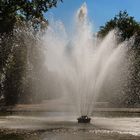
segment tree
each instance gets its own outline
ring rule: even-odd
[[[0,0],[0,89],[1,93],[0,97],[4,96],[6,105],[16,104],[18,102],[19,98],[23,97],[24,92],[25,92],[22,88],[23,83],[23,79],[25,79],[25,75],[24,74],[26,70],[27,62],[26,60],[27,56],[27,51],[28,47],[24,42],[22,34],[18,35],[16,32],[17,28],[21,28],[21,33],[24,29],[29,31],[31,27],[34,31],[34,36],[36,33],[36,31],[42,28],[42,21],[45,22],[45,25],[48,25],[48,21],[45,19],[44,14],[46,12],[51,8],[57,6],[58,2],[62,2],[62,0]],[[32,41],[35,42],[35,40]]]
[[[57,3],[63,0],[1,0],[0,3],[1,10],[0,11],[0,33],[8,33],[13,30],[13,28],[17,20],[17,19],[26,20],[24,21],[29,21],[37,18],[38,20],[39,18],[38,22],[43,20],[46,21],[46,20],[43,15],[45,11],[46,13],[50,8],[55,7],[56,7]]]
[[[100,29],[98,33],[98,37],[100,38],[104,38],[111,30],[116,29],[118,30],[117,34],[119,39],[119,43],[125,40],[129,40],[130,38],[134,36],[135,40],[133,45],[131,49],[130,47],[128,54],[128,58],[131,63],[131,71],[129,76],[130,76],[128,83],[124,90],[125,90],[125,94],[122,99],[123,100],[119,101],[118,97],[115,97],[115,102],[121,102],[119,103],[126,106],[135,106],[136,104],[140,104],[140,23],[135,20],[134,17],[127,15],[129,14],[125,11],[120,11],[118,15],[117,15],[112,19],[108,21],[105,25],[100,27]],[[116,100],[118,99],[118,101]]]
[[[118,15],[117,15],[112,19],[105,24],[105,26],[101,26],[99,31],[98,33],[98,37],[102,38],[106,36],[108,33],[110,31],[114,29],[118,29],[119,32],[118,32],[119,37],[121,37],[121,41],[123,41],[130,38],[134,35],[138,36],[136,37],[140,36],[140,25],[134,18],[134,17],[127,15],[129,14],[125,11],[122,12],[121,10]]]

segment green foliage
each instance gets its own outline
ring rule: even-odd
[[[12,105],[16,104],[19,100],[21,97],[23,101],[26,97],[26,99],[33,93],[30,93],[29,85],[32,81],[32,79],[28,77],[26,73],[27,69],[27,60],[28,46],[25,42],[23,34],[18,33],[14,32],[19,28],[21,28],[20,31],[21,32],[25,30],[34,30],[32,31],[31,31],[34,35],[37,34],[38,29],[46,28],[48,24],[47,20],[44,17],[44,13],[48,11],[50,8],[55,7],[59,3],[57,2],[62,2],[62,0],[0,0],[0,100],[3,96],[4,97],[6,106],[7,105]],[[33,52],[37,52],[37,51],[34,47],[36,42],[34,41],[36,40],[29,41],[33,42],[32,46]],[[30,39],[29,37],[28,40]]]
[[[139,36],[140,34],[140,24],[136,21],[135,21],[134,17],[127,15],[129,14],[125,11],[122,12],[121,10],[118,15],[117,15],[112,19],[105,24],[105,26],[101,26],[100,29],[99,33],[98,31],[98,36],[102,38],[106,36],[108,33],[110,31],[114,29],[118,29],[119,30],[118,34],[121,39],[121,41],[122,41],[126,39],[128,39],[134,35],[135,35]]]
[[[0,3],[0,8],[1,6],[0,13],[0,33],[3,33],[12,31],[15,23],[16,23],[17,19],[25,20],[27,21],[32,20],[36,18],[41,20],[45,20],[43,16],[44,12],[47,12],[50,8],[55,7],[56,7],[57,3],[63,0],[1,0]]]
[[[25,69],[26,63],[26,53],[27,55],[26,46],[25,47],[24,42],[20,43],[18,42],[22,40],[16,38],[16,36],[12,36],[13,41],[12,42],[12,46],[13,46],[11,51],[8,56],[7,62],[5,68],[5,79],[3,83],[3,89],[5,101],[6,106],[7,105],[12,105],[18,102],[20,95],[21,93],[22,95],[22,88],[21,90],[22,84],[22,80]]]
[[[118,31],[116,35],[118,35],[119,43],[125,40],[129,40],[133,35],[135,40],[133,46],[129,49],[128,56],[127,56],[129,60],[131,63],[130,72],[128,80],[128,84],[124,87],[123,95],[120,95],[116,97],[114,97],[108,100],[111,100],[113,104],[118,105],[118,102],[120,106],[124,106],[128,107],[129,106],[133,107],[140,103],[140,23],[135,20],[134,17],[127,15],[129,14],[125,11],[120,11],[118,15],[117,15],[112,19],[110,21],[106,22],[105,26],[101,26],[99,31],[98,33],[98,37],[103,38],[110,32],[108,31],[114,30],[112,29],[117,29]],[[121,96],[121,100],[120,98]]]

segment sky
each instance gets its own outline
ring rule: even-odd
[[[57,6],[57,8],[53,8],[48,11],[45,15],[45,16],[48,20],[52,18],[52,17],[56,20],[61,20],[68,29],[71,26],[74,15],[79,7],[85,2],[86,2],[88,10],[88,13],[89,19],[93,25],[94,31],[98,31],[101,25],[102,27],[106,22],[107,21],[114,17],[115,15],[119,13],[120,10],[127,10],[127,11],[129,15],[134,17],[137,21],[140,21],[140,0],[63,0],[63,3],[59,3]]]

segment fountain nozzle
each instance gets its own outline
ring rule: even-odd
[[[90,123],[91,118],[90,118],[86,115],[84,116],[82,116],[78,118],[77,117],[78,123]]]

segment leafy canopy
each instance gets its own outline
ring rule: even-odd
[[[14,25],[17,20],[17,19],[28,20],[26,21],[36,18],[43,20],[43,18],[44,20],[43,13],[49,11],[47,10],[53,7],[57,7],[56,6],[59,1],[63,2],[61,1],[63,0],[0,0],[0,33],[7,32],[8,32],[12,30]]]
[[[134,18],[134,17],[128,15],[127,11],[120,11],[119,14],[114,17],[114,18],[107,22],[106,23],[105,25],[100,27],[100,29],[98,33],[98,36],[102,38],[106,36],[110,30],[117,28],[119,31],[119,36],[121,37],[122,41],[126,39],[128,39],[134,35],[140,35],[140,25]]]

